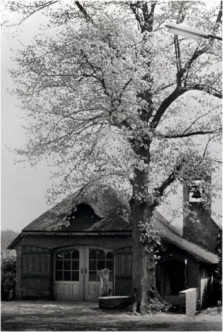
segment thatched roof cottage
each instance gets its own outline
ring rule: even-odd
[[[129,202],[112,188],[105,185],[96,185],[86,187],[67,198],[29,224],[10,245],[8,249],[17,249],[16,298],[21,299],[37,298],[44,299],[93,300],[97,299],[101,292],[98,271],[104,268],[110,269],[110,286],[113,295],[130,295],[132,288],[132,244]],[[160,250],[161,258],[158,263],[156,272],[157,278],[157,288],[165,300],[177,306],[179,302],[179,292],[193,288],[197,290],[197,301],[204,305],[210,296],[207,290],[210,285],[213,271],[219,261],[215,251],[219,229],[212,219],[201,211],[201,219],[199,225],[205,224],[204,238],[195,223],[193,227],[192,233],[200,232],[198,236],[190,240],[190,233],[185,225],[183,235],[180,235],[162,215],[156,212],[155,217],[155,227],[162,232],[162,244]],[[207,234],[211,235],[210,244],[207,240]],[[186,217],[184,223],[188,222]]]

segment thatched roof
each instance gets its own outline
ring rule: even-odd
[[[92,186],[86,187],[74,194],[69,196],[50,210],[46,212],[36,219],[23,229],[22,233],[12,242],[9,248],[12,249],[16,246],[27,232],[45,232],[83,232],[87,233],[98,232],[102,233],[111,232],[128,231],[131,235],[130,212],[130,206],[127,200],[110,187],[105,185],[94,185]],[[155,228],[161,231],[163,241],[171,243],[190,254],[198,260],[206,263],[217,264],[218,262],[218,256],[183,238],[177,231],[160,213],[155,212]],[[71,214],[72,210],[80,204],[85,204],[91,207],[97,217],[98,217],[94,223],[86,223],[82,225],[74,220],[70,221],[69,225],[66,218]]]
[[[218,256],[215,254],[203,248],[196,244],[185,239],[181,236],[173,231],[169,226],[168,224],[163,222],[163,220],[160,220],[156,219],[155,227],[156,229],[161,231],[162,237],[164,241],[172,244],[185,251],[194,257],[196,260],[204,262],[210,264],[218,264],[219,260]]]
[[[51,209],[40,216],[23,229],[23,231],[72,231],[98,231],[123,230],[130,229],[129,219],[130,207],[128,201],[120,195],[111,187],[104,185],[92,185],[81,190],[69,196]],[[85,204],[90,206],[93,210],[95,214],[99,217],[100,221],[95,224],[87,225],[87,229],[79,228],[75,224],[75,220],[71,221],[69,226],[67,218],[71,213],[73,209],[81,204]]]

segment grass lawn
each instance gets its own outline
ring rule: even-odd
[[[154,315],[138,316],[134,316],[122,310],[100,310],[97,302],[76,302],[44,301],[12,301],[10,302],[2,302],[1,309],[2,314],[1,317],[1,330],[4,331],[222,331],[222,316],[213,311],[208,314],[205,312],[196,316],[194,315],[189,316],[173,313],[163,313]]]

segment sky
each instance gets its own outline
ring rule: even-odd
[[[9,69],[15,66],[11,58],[13,55],[11,48],[16,49],[20,48],[20,42],[27,45],[38,30],[39,24],[43,19],[42,14],[35,14],[31,20],[27,20],[17,29],[19,38],[13,38],[9,31],[1,34],[1,122],[2,126],[1,131],[1,230],[11,229],[19,232],[32,221],[50,208],[46,202],[47,190],[51,187],[50,170],[44,160],[34,168],[20,163],[16,163],[16,155],[13,150],[20,147],[25,143],[26,139],[22,126],[25,120],[19,118],[19,109],[16,108],[17,100],[15,95],[11,95],[7,90],[13,88],[14,84],[8,73]],[[11,14],[8,18],[12,21],[16,21],[18,17]],[[216,209],[221,211],[221,201],[216,202]],[[176,224],[182,223],[182,217],[175,220]],[[178,201],[175,205],[182,209]]]
[[[26,137],[22,126],[25,122],[19,116],[19,110],[16,106],[18,102],[15,95],[11,95],[8,91],[15,86],[7,71],[15,65],[12,61],[13,52],[10,50],[20,48],[20,40],[23,44],[27,44],[35,34],[38,28],[40,20],[40,15],[36,15],[30,20],[25,21],[22,27],[18,29],[19,38],[13,38],[9,31],[1,34],[1,230],[11,229],[19,232],[29,223],[44,212],[49,208],[46,203],[46,199],[47,189],[51,188],[50,171],[45,162],[42,162],[34,168],[20,163],[16,163],[16,155],[13,150],[22,146],[26,142]],[[18,17],[15,15],[11,15],[9,20],[16,21]]]

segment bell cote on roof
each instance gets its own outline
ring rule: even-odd
[[[205,184],[211,184],[211,176],[206,176],[205,179],[197,178],[192,182],[190,186],[183,186],[183,226],[183,237],[188,240],[197,244],[215,253],[216,247],[216,241],[219,229],[219,228],[211,218],[211,198],[210,196],[208,202],[204,201],[202,196],[205,195],[204,191],[205,185],[204,181],[208,183]]]

